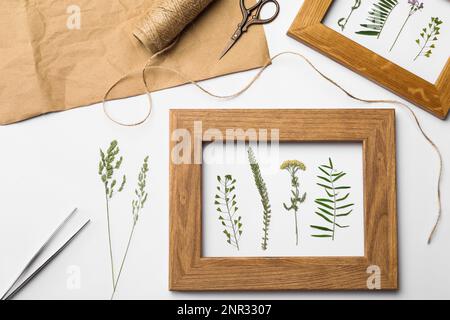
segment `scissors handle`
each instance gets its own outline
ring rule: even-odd
[[[250,15],[250,18],[244,26],[243,29],[244,33],[251,25],[260,24],[268,24],[276,19],[280,11],[280,6],[277,0],[260,0],[253,6],[249,8],[245,8],[245,0],[240,0],[242,13],[248,18]],[[276,9],[274,14],[270,18],[261,19],[260,16],[262,9],[269,3],[273,3]],[[245,14],[244,12],[245,9]]]
[[[245,0],[240,0],[240,6],[242,14],[242,21],[238,24],[237,28],[232,37],[230,41],[225,49],[219,59],[221,59],[235,44],[242,35],[243,33],[247,32],[249,27],[256,24],[266,24],[271,22],[276,19],[280,11],[280,6],[277,0],[259,0],[251,7],[247,8],[245,4]],[[272,17],[264,19],[260,19],[260,15],[263,8],[267,3],[272,3],[276,6],[276,10]]]

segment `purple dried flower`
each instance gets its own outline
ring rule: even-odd
[[[410,4],[410,10],[407,17],[398,34],[395,40],[390,49],[391,52],[397,42],[404,28],[411,16],[412,16],[418,11],[422,9],[423,9],[424,5],[423,2],[419,2],[419,0],[408,0],[408,4]]]
[[[424,4],[423,2],[419,2],[419,0],[408,0],[408,4],[412,5],[411,6],[411,10],[412,10],[416,11],[424,8]]]

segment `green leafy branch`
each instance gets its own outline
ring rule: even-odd
[[[318,166],[322,175],[317,176],[320,181],[316,184],[323,188],[327,197],[315,199],[315,203],[319,206],[315,213],[323,220],[322,222],[326,225],[311,225],[311,228],[321,232],[312,235],[312,237],[323,238],[328,238],[335,239],[336,228],[343,229],[350,227],[347,225],[342,225],[337,223],[337,219],[350,215],[353,210],[352,208],[355,204],[345,204],[345,200],[347,200],[351,193],[347,193],[343,196],[340,195],[341,190],[347,190],[352,188],[349,186],[340,186],[336,183],[346,175],[343,171],[337,172],[330,157],[327,165]]]
[[[440,34],[440,25],[444,22],[437,17],[432,17],[430,22],[427,27],[423,28],[420,34],[421,39],[417,39],[416,42],[422,48],[414,59],[415,62],[420,56],[424,56],[428,58],[432,55],[432,50],[436,47],[435,42],[437,41]]]
[[[125,253],[122,259],[118,275],[114,285],[114,288],[111,297],[113,300],[122,273],[134,233],[136,225],[139,219],[139,215],[145,204],[148,198],[148,194],[146,190],[147,180],[147,176],[149,169],[148,163],[149,157],[147,156],[144,160],[138,175],[138,180],[137,187],[135,190],[135,194],[136,198],[132,202],[132,216],[133,222],[126,249]]]
[[[115,189],[117,186],[117,181],[115,177],[115,172],[119,170],[123,161],[123,156],[118,157],[120,151],[117,140],[113,140],[110,144],[109,148],[105,152],[100,148],[100,159],[98,173],[104,186],[106,205],[107,222],[109,246],[113,289],[115,285],[115,280],[113,252],[111,234],[109,202],[113,197]],[[123,175],[121,184],[117,191],[118,192],[122,192],[126,183],[126,176]]]
[[[306,171],[306,166],[301,162],[297,160],[288,160],[284,161],[280,167],[281,170],[286,170],[290,174],[291,180],[291,195],[290,199],[291,203],[288,207],[284,202],[283,204],[284,208],[288,211],[294,211],[295,221],[296,245],[298,245],[299,234],[298,229],[298,210],[301,203],[305,202],[307,193],[305,193],[301,197],[299,187],[300,187],[299,180],[297,175],[299,171]]]
[[[242,227],[242,217],[236,214],[238,210],[235,191],[236,180],[230,175],[227,175],[223,178],[217,176],[218,184],[217,189],[218,193],[215,197],[215,204],[220,215],[219,220],[225,228],[223,231],[227,238],[227,243],[235,247],[239,250],[239,241],[243,232]]]
[[[341,28],[341,29],[343,32],[354,11],[358,9],[359,8],[361,4],[361,0],[355,0],[355,2],[353,6],[352,5],[351,10],[347,18],[343,17],[339,19],[337,23]]]
[[[371,23],[365,24],[361,24],[360,26],[368,30],[357,31],[356,34],[368,36],[375,36],[379,38],[384,28],[386,23],[388,20],[390,15],[395,8],[398,4],[398,0],[378,0],[378,2],[373,4],[373,7],[368,14],[370,16],[366,19]]]
[[[268,246],[268,242],[269,238],[268,237],[269,229],[271,218],[271,207],[268,194],[266,185],[262,177],[259,165],[254,154],[253,150],[250,146],[248,149],[248,157],[252,173],[253,173],[255,184],[260,195],[263,208],[263,226],[262,249],[267,251]]]

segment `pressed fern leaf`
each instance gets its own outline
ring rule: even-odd
[[[367,30],[357,31],[356,33],[357,34],[368,36],[375,36],[379,38],[389,17],[391,13],[395,8],[398,4],[398,0],[378,0],[378,2],[374,3],[371,11],[369,11],[367,20],[369,23],[359,25]]]
[[[263,250],[267,250],[268,246],[268,239],[269,227],[271,219],[271,207],[268,194],[267,188],[265,183],[262,177],[259,165],[254,154],[253,150],[250,146],[248,149],[248,157],[252,173],[254,177],[255,183],[261,198],[261,202],[263,207],[263,232],[262,243],[261,245]]]
[[[217,175],[217,180],[219,184],[217,188],[218,194],[216,194],[214,203],[217,207],[217,211],[219,214],[219,220],[224,228],[223,233],[225,234],[227,243],[233,246],[238,250],[240,249],[239,245],[239,241],[243,232],[242,217],[237,214],[238,209],[235,191],[236,180],[230,175],[227,175],[223,178]]]
[[[342,178],[346,176],[345,172],[336,170],[331,158],[329,158],[329,163],[324,165],[319,166],[320,174],[317,176],[320,181],[316,184],[324,189],[326,196],[315,200],[317,207],[315,214],[319,217],[322,224],[318,225],[310,225],[314,233],[311,237],[322,238],[328,238],[335,239],[336,230],[348,228],[350,226],[338,223],[338,218],[345,217],[352,213],[354,204],[345,202],[351,194],[347,192],[341,194],[342,190],[347,190],[351,188],[350,186],[340,185],[338,183]]]

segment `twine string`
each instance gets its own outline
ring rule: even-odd
[[[271,63],[283,55],[293,55],[301,58],[317,73],[323,78],[342,91],[349,97],[355,100],[371,104],[395,104],[407,109],[413,118],[420,133],[435,151],[438,156],[439,162],[439,171],[437,183],[437,199],[438,207],[436,220],[429,235],[427,243],[430,244],[435,234],[441,219],[442,214],[441,193],[441,185],[443,169],[443,159],[442,154],[439,148],[436,144],[425,131],[415,112],[413,111],[411,107],[400,101],[385,99],[367,99],[361,98],[353,94],[322,72],[305,56],[297,52],[286,51],[277,54],[269,59],[265,64],[247,84],[241,89],[234,93],[227,95],[223,95],[217,94],[203,87],[196,81],[189,78],[179,71],[169,67],[151,65],[151,61],[148,62],[144,68],[144,80],[145,78],[145,70],[158,69],[168,71],[174,73],[184,81],[194,85],[209,96],[220,99],[233,99],[245,93],[261,76]],[[147,81],[144,81],[145,83],[147,94],[150,90]]]
[[[170,50],[175,46],[178,41],[179,37],[176,37],[170,45],[156,53],[151,56],[146,63],[144,68],[138,71],[133,72],[126,74],[113,83],[110,87],[106,92],[102,100],[102,105],[103,111],[109,120],[121,126],[132,127],[140,125],[147,121],[151,114],[153,109],[152,97],[146,80],[145,73],[146,68],[159,56],[165,53]],[[126,123],[119,121],[115,119],[110,115],[106,106],[106,103],[108,96],[115,87],[121,82],[136,73],[141,73],[143,82],[145,86],[145,92],[148,98],[149,103],[148,108],[146,115],[142,119],[137,122],[130,123]]]
[[[106,111],[105,102],[108,93],[126,76],[122,78],[114,84],[105,96],[103,103],[105,114],[114,122],[121,125],[130,126],[136,126],[146,121],[151,114],[152,104],[150,89],[146,76],[146,70],[162,70],[172,72],[185,82],[190,83],[206,94],[217,99],[229,100],[237,97],[241,95],[251,88],[254,83],[258,80],[270,64],[280,57],[286,55],[292,55],[303,59],[317,74],[339,89],[349,97],[357,101],[364,102],[370,104],[393,104],[398,105],[408,110],[414,121],[420,133],[435,151],[438,156],[439,162],[439,172],[437,182],[437,199],[438,207],[436,220],[429,235],[427,243],[430,244],[436,232],[442,216],[441,191],[441,186],[443,170],[443,159],[442,154],[439,148],[436,144],[425,131],[416,114],[411,107],[400,101],[387,99],[367,99],[361,98],[355,95],[318,69],[307,57],[297,52],[287,51],[279,53],[269,59],[250,80],[249,82],[236,92],[228,95],[221,95],[213,92],[207,89],[194,80],[186,76],[181,72],[173,68],[165,66],[161,66],[152,64],[156,57],[171,49],[176,44],[177,38],[170,46],[154,55],[147,61],[142,71],[142,76],[146,92],[149,98],[149,111],[146,117],[137,123],[133,124],[123,124],[111,118]]]
[[[149,102],[148,106],[149,106],[148,110],[146,114],[143,119],[136,122],[130,123],[126,123],[119,121],[115,119],[110,115],[108,110],[106,106],[106,101],[108,96],[113,89],[121,82],[129,77],[135,73],[134,71],[134,73],[130,73],[125,75],[120,78],[110,86],[110,87],[105,94],[102,100],[102,105],[103,111],[107,118],[111,121],[121,126],[130,127],[138,126],[138,125],[142,124],[147,121],[147,120],[150,116],[152,112],[152,98],[150,92],[149,93],[146,89],[146,94],[148,98]]]

